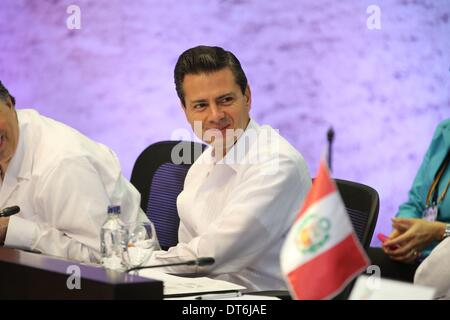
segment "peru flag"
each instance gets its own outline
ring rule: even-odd
[[[334,182],[331,178],[326,163],[322,159],[318,174],[310,191],[283,246],[280,256],[281,268],[292,297],[296,299],[306,300],[315,299],[330,299],[340,293],[351,280],[362,272],[368,266],[369,261],[355,234],[341,197]]]

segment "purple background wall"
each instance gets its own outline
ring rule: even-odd
[[[134,160],[147,145],[158,140],[170,139],[175,129],[188,128],[173,87],[172,71],[178,55],[187,48],[200,44],[219,45],[234,52],[240,59],[248,75],[253,94],[252,116],[259,122],[269,124],[278,129],[305,157],[314,176],[325,141],[326,131],[331,124],[336,130],[334,176],[370,184],[380,192],[381,207],[377,231],[390,232],[390,219],[404,200],[436,126],[450,112],[450,0],[435,0],[337,1],[333,0],[291,1],[230,0],[226,1],[124,1],[118,0],[98,1],[78,0],[72,1],[0,0],[0,78],[17,98],[19,108],[32,107],[44,114],[69,124],[94,139],[106,144],[116,151],[122,163],[124,174],[129,178]],[[66,27],[67,7],[73,3],[81,8],[81,30],[70,30]],[[368,30],[366,8],[373,3],[381,8],[381,30]]]

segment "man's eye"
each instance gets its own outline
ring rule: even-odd
[[[206,104],[202,103],[198,103],[200,104],[196,104],[192,107],[197,110],[199,109],[202,109],[206,107]]]
[[[232,98],[234,97],[226,97],[222,99],[221,98],[221,103],[227,105],[232,103],[234,99]]]

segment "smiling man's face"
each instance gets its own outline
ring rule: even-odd
[[[0,164],[4,170],[6,165],[7,165],[14,154],[16,150],[18,142],[19,134],[19,130],[17,116],[15,109],[10,99],[9,98],[7,102],[0,98]]]
[[[249,113],[251,105],[251,94],[248,85],[244,95],[236,82],[233,74],[229,68],[225,68],[216,72],[195,74],[187,74],[183,79],[184,104],[183,108],[187,119],[193,128],[196,135],[204,142],[218,146],[220,142],[224,146],[232,146],[239,136],[233,133],[245,130],[250,120]],[[195,128],[201,124],[201,132]],[[233,141],[220,141],[225,138]]]

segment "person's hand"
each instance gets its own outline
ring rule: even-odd
[[[0,218],[0,245],[3,245],[6,237],[7,229],[9,222],[9,217],[2,217],[4,218]]]
[[[432,222],[421,219],[407,218],[394,218],[392,225],[394,229],[393,236],[392,238],[384,242],[383,247],[385,251],[390,257],[392,259],[400,262],[411,263],[419,256],[421,250],[428,246],[432,241],[441,239],[443,232],[445,228],[445,224],[440,222]],[[398,246],[398,248],[393,249],[394,246]]]
[[[393,239],[399,236],[402,233],[398,230],[394,229],[393,230],[389,235],[387,238],[389,239]],[[381,249],[387,254],[389,254],[389,249],[394,250],[395,248],[399,247],[398,245],[393,247],[390,247],[388,248],[385,244],[387,240],[385,240],[382,244]]]

